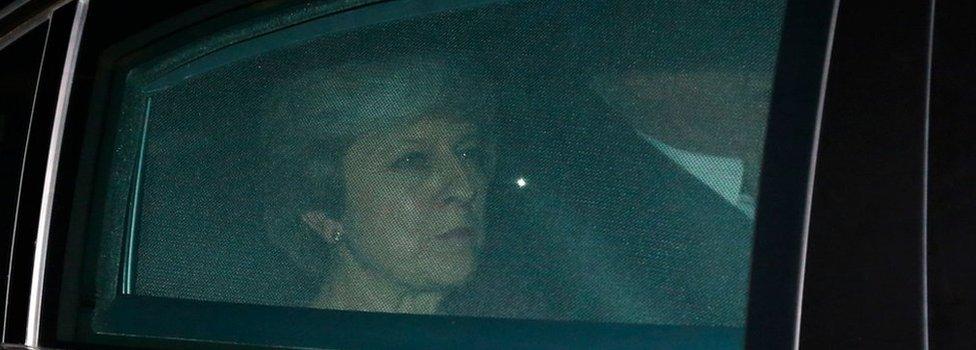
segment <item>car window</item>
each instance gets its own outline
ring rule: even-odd
[[[79,273],[82,295],[74,321],[80,338],[133,333],[141,324],[138,305],[262,306],[270,313],[303,310],[330,317],[393,315],[557,322],[569,321],[707,331],[714,346],[742,347],[763,159],[785,4],[774,0],[748,3],[648,2],[571,3],[548,1],[390,1],[351,7],[335,1],[302,6],[261,4],[199,22],[168,36],[135,35],[105,56],[99,93],[92,98],[102,124],[97,144],[92,209],[85,223],[85,266]],[[320,346],[237,333],[237,341],[267,345]],[[201,337],[177,324],[166,324],[166,337]]]

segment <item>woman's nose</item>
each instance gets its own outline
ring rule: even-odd
[[[462,209],[471,210],[471,204],[478,190],[477,185],[478,181],[474,178],[474,174],[464,168],[460,160],[454,160],[446,163],[443,170],[443,180],[441,192],[441,202],[443,206],[456,206]]]

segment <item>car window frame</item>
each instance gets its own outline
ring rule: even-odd
[[[754,257],[755,261],[753,271],[754,276],[760,276],[764,274],[774,274],[781,278],[785,276],[803,276],[801,265],[804,260],[802,256],[806,249],[806,244],[801,240],[783,238],[775,235],[778,229],[799,227],[826,223],[825,218],[803,218],[805,211],[817,209],[797,207],[787,204],[784,208],[773,208],[763,207],[760,211],[757,221],[757,227],[762,227],[757,233],[757,251],[770,253],[760,254]],[[800,309],[801,303],[801,286],[798,284],[788,298],[779,298],[776,291],[786,288],[779,283],[772,281],[753,280],[750,295],[749,328],[747,337],[748,347],[762,347],[767,344],[785,344],[785,339],[795,340],[800,338],[794,338],[799,332],[795,318]],[[815,161],[821,162],[832,159],[835,155],[821,153],[815,156],[799,154],[776,147],[771,146],[775,142],[767,140],[766,156],[772,159],[779,159],[783,162],[779,171],[789,171],[785,164],[808,165]],[[818,140],[817,136],[804,134],[807,132],[797,132],[785,121],[778,122],[774,119],[770,123],[769,129],[771,134],[778,132],[791,135],[800,135],[800,140],[796,143],[801,145],[805,141]],[[785,79],[795,78],[797,74],[810,74],[804,77],[813,77],[827,81],[827,74],[817,74],[803,73],[801,69],[794,67],[795,71],[789,72],[790,67],[778,67],[776,86],[780,88],[791,83]],[[814,198],[823,203],[823,198],[829,198],[823,187],[812,181],[814,173],[809,173],[800,186],[794,183],[796,191],[813,191]],[[773,179],[764,179],[764,186],[761,190],[760,198],[776,198],[784,194],[771,190],[777,185],[770,185],[771,182],[783,181],[774,177]],[[66,209],[63,207],[54,209],[62,212],[53,214],[57,217],[54,224],[55,230],[67,230],[68,224]],[[59,180],[58,193],[71,189],[72,185],[62,184],[61,178],[68,183],[78,179],[62,170],[57,176]],[[828,57],[832,58],[830,64],[833,69],[843,70],[837,66],[843,67],[852,63],[850,58],[839,60],[825,53],[824,57],[819,57],[821,63],[826,62]],[[827,84],[825,90],[814,95],[818,100],[822,97],[819,93],[824,93],[828,96],[839,93],[844,87]],[[87,104],[86,100],[79,100],[78,94],[73,94],[69,115],[75,115],[79,104]],[[804,323],[829,322],[829,320],[804,313]],[[804,6],[817,7],[810,3],[799,1],[789,1],[793,12]],[[769,337],[770,334],[781,334],[777,331],[770,332],[769,329],[783,330],[790,327],[792,336],[778,337]],[[47,267],[49,272],[48,276],[58,273],[60,268],[56,266],[59,261],[55,259]],[[49,279],[45,279],[44,290],[54,292],[60,290],[60,286],[52,285]],[[842,27],[855,25],[853,20],[848,20],[841,17],[842,21],[838,24]],[[793,217],[799,213],[800,221],[783,220],[784,215],[777,215],[777,213],[786,213],[785,216]],[[62,250],[66,241],[57,241],[59,236],[55,233],[54,249],[60,246]],[[42,337],[39,344],[59,344],[51,339]],[[789,309],[793,311],[779,311],[775,317],[763,310],[771,310],[773,309],[785,310]],[[774,97],[774,100],[795,98],[799,95],[794,95]],[[835,14],[840,5],[840,0],[835,0],[832,7]],[[781,54],[788,55],[793,54],[785,49],[781,48]],[[60,199],[55,200],[63,204],[66,199],[59,194]],[[828,99],[824,103],[836,105],[840,102],[833,102]],[[54,330],[53,326],[42,326],[42,329]],[[823,134],[818,137],[830,137],[830,132]],[[72,139],[73,144],[80,144],[79,139]],[[777,164],[770,165],[770,161],[766,161],[767,166],[777,167]],[[813,120],[809,120],[805,123],[818,123]],[[86,89],[83,87],[75,87],[75,90]],[[811,61],[815,61],[819,58],[807,58]],[[799,98],[811,98],[808,94]],[[841,104],[854,105],[850,101]],[[13,247],[18,251],[23,251],[21,248]],[[763,245],[763,249],[758,249],[759,245]],[[816,143],[812,149],[817,150]],[[817,231],[810,232],[815,236]],[[820,115],[819,111],[812,115]],[[766,303],[761,305],[753,305],[759,303]],[[792,305],[786,309],[785,305]],[[880,55],[878,52],[871,55]],[[805,35],[801,33],[793,35]],[[53,295],[46,292],[45,295]],[[807,184],[813,183],[812,187]],[[74,137],[69,135],[68,139]],[[824,40],[828,40],[825,36]],[[785,103],[781,101],[777,103]]]
[[[802,315],[798,347],[876,348],[893,346],[926,348],[928,330],[926,290],[926,178],[927,170],[929,77],[932,18],[931,1],[888,4],[883,11],[864,2],[844,1],[839,6],[837,29],[825,98],[816,176],[813,192],[809,246],[807,250]]]
[[[0,264],[7,272],[4,305],[4,318],[3,343],[25,343],[30,300],[30,289],[33,284],[34,245],[42,215],[41,206],[52,136],[56,132],[55,122],[57,111],[56,105],[62,91],[63,68],[68,61],[68,46],[75,5],[68,2],[40,2],[51,6],[47,7],[23,6],[37,12],[23,13],[15,11],[11,13],[20,15],[24,22],[4,34],[3,40],[17,40],[26,28],[34,28],[39,25],[47,25],[47,36],[34,99],[31,126],[25,151],[16,216],[16,226],[9,236],[10,259]]]

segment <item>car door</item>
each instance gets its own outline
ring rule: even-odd
[[[176,71],[145,90],[164,89],[203,71],[194,57],[253,37],[212,28],[233,28],[283,4],[236,1],[144,4],[95,0],[68,3],[51,14],[47,31],[28,33],[25,39],[47,36],[31,130],[13,150],[26,154],[18,176],[17,227],[10,231],[11,256],[4,343],[58,348],[117,347],[258,346],[408,347],[644,347],[656,345],[683,348],[921,348],[967,344],[965,315],[950,308],[967,305],[965,275],[953,264],[966,260],[964,227],[950,209],[968,202],[955,185],[965,170],[966,79],[953,76],[966,68],[965,6],[932,1],[876,5],[854,2],[786,2],[773,82],[752,245],[747,318],[744,330],[606,322],[572,322],[356,313],[276,307],[226,299],[232,284],[220,284],[220,275],[189,274],[181,281],[151,280],[142,295],[120,287],[114,304],[106,304],[93,276],[135,271],[135,260],[164,276],[171,271],[202,271],[205,259],[217,267],[235,266],[232,257],[249,256],[226,241],[213,241],[226,255],[204,256],[172,249],[140,250],[157,259],[139,260],[138,243],[116,251],[105,247],[108,222],[130,228],[139,186],[140,148],[136,141],[143,129],[130,127],[117,117],[125,78],[153,75],[121,69],[162,56],[158,66]],[[571,254],[548,253],[565,270],[550,270],[588,282],[561,285],[586,291],[606,287],[618,295],[641,295],[606,275],[650,285],[634,266],[656,266],[627,253],[648,242],[644,239],[612,241],[576,228],[616,234],[610,227],[668,230],[673,226],[630,221],[633,207],[701,213],[700,198],[677,200],[659,208],[643,204],[632,180],[656,178],[645,171],[630,171],[615,157],[572,158],[588,152],[625,148],[633,130],[613,125],[578,123],[517,118],[531,131],[514,138],[505,162],[511,217],[527,213],[532,220],[579,233],[580,242],[529,245],[558,252],[603,252],[575,260]],[[583,11],[577,21],[552,21],[545,35],[506,45],[493,42],[490,35],[469,42],[496,46],[530,75],[547,79],[510,79],[522,87],[520,98],[563,98],[562,110],[543,103],[515,110],[528,114],[550,107],[549,113],[597,112],[580,92],[593,87],[566,77],[580,72],[561,66],[587,67],[585,58],[600,58],[600,50],[581,50],[571,59],[546,61],[533,50],[548,50],[552,58],[594,39],[559,26],[594,25]],[[159,216],[154,232],[177,233],[171,241],[160,233],[142,247],[175,247],[194,238],[169,227],[202,226],[202,211],[248,205],[241,199],[207,207],[192,199],[161,201],[154,210],[186,216]],[[400,13],[422,18],[448,6],[434,1],[395,12],[395,2],[329,2],[346,15],[371,14],[317,30],[347,29]],[[182,130],[201,139],[227,139],[198,115],[196,121],[163,127],[174,140]],[[170,167],[162,182],[204,178],[215,165],[197,162],[193,167]],[[695,21],[667,20],[669,30],[712,39]],[[29,61],[38,46],[16,41],[1,51]],[[579,292],[576,310],[586,303],[614,306],[614,301]],[[607,192],[636,203],[619,208],[602,199]],[[721,51],[742,67],[758,62],[733,51]],[[514,16],[487,22],[471,21],[468,26],[504,27]],[[208,43],[174,56],[165,55],[194,40]],[[118,261],[118,272],[94,262],[107,256]],[[301,11],[281,22],[302,28]],[[109,169],[105,161],[121,154],[126,164]],[[578,141],[554,148],[555,140],[567,135]],[[210,70],[234,55],[211,57]],[[665,86],[688,86],[688,79],[670,79]],[[524,212],[512,210],[519,203],[536,203]],[[157,143],[176,151],[188,143]],[[674,4],[674,8],[707,7],[699,3]],[[185,214],[176,208],[184,203],[197,211]],[[30,81],[18,80],[23,97]],[[681,240],[669,243],[693,253]],[[677,44],[671,54],[677,57],[685,48]],[[207,153],[181,153],[187,160]],[[613,47],[620,56],[638,55]],[[335,333],[315,331],[324,324]],[[214,195],[212,186],[197,194]],[[545,8],[558,14],[559,6]]]

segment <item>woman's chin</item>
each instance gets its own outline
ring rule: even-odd
[[[457,288],[465,284],[470,280],[476,269],[476,265],[473,260],[466,261],[456,261],[446,264],[440,264],[430,267],[426,276],[424,276],[423,281],[416,281],[415,288],[423,290],[440,290]]]

